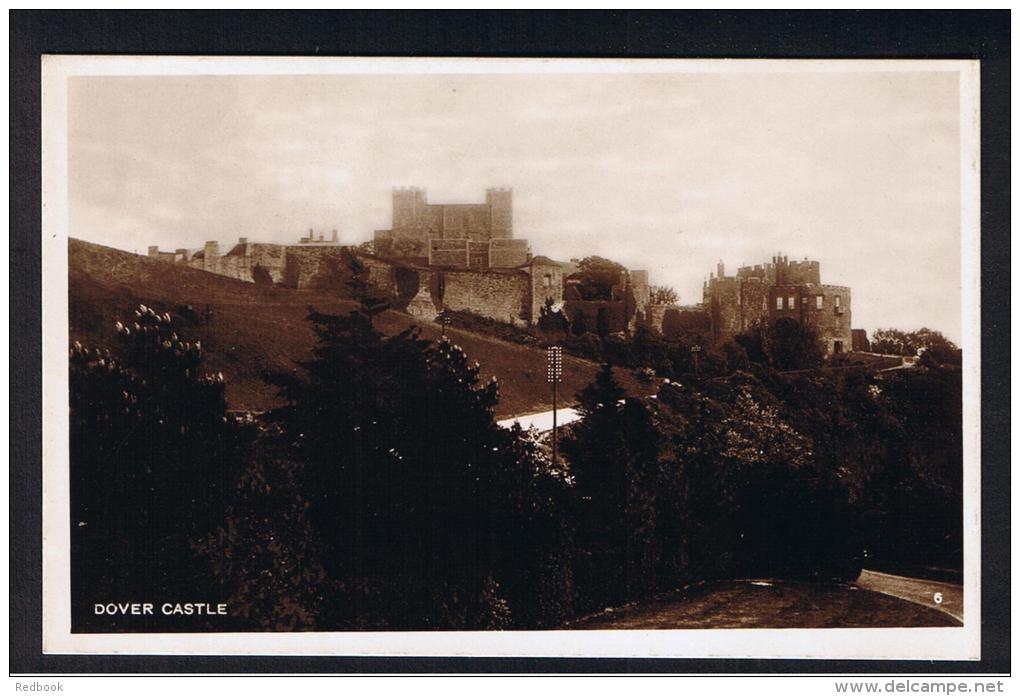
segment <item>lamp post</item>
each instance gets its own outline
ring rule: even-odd
[[[552,440],[552,463],[555,468],[557,460],[557,384],[562,381],[562,347],[558,346],[551,346],[547,352],[547,381],[551,384],[552,392],[553,417]]]
[[[702,349],[701,346],[696,344],[691,347],[691,352],[693,357],[696,376],[699,376],[699,355]]]

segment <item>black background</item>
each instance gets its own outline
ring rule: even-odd
[[[427,12],[423,11],[289,12],[9,11],[10,22],[10,546],[10,669],[12,673],[281,672],[608,672],[746,672],[763,673],[1010,672],[1009,545],[1010,501],[1009,442],[1009,118],[1010,114],[1009,11],[964,11],[618,12]],[[41,653],[41,248],[40,57],[44,53],[162,55],[417,56],[744,58],[952,58],[981,60],[982,470],[982,661],[976,662],[688,659],[599,659],[55,656]]]

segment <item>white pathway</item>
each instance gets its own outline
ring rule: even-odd
[[[542,433],[551,431],[553,426],[553,410],[543,412],[518,416],[508,419],[498,421],[498,425],[508,429],[516,422],[520,424],[523,429],[527,430],[533,427]],[[557,425],[562,426],[574,422],[580,418],[580,414],[572,408],[557,409]]]

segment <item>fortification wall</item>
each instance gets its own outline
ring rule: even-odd
[[[871,348],[870,341],[867,334],[867,331],[863,329],[852,329],[852,351],[870,352]]]
[[[741,318],[740,322],[741,332],[748,330],[758,322],[767,321],[769,316],[769,286],[760,279],[753,277],[741,283]]]
[[[541,315],[541,309],[548,301],[557,306],[563,302],[563,270],[558,264],[538,262],[530,266],[530,321],[536,323]]]
[[[274,283],[282,283],[285,274],[287,258],[287,250],[285,246],[277,244],[270,244],[257,243],[248,245],[250,265],[249,273],[254,281],[256,266],[265,269]]]
[[[285,266],[281,283],[289,287],[298,288],[331,286],[343,282],[344,276],[342,249],[338,247],[305,247],[291,246],[286,248]]]
[[[851,289],[844,286],[820,285],[785,285],[772,288],[770,292],[770,319],[775,320],[781,318],[795,319],[815,328],[819,337],[825,344],[828,353],[852,351],[853,340],[851,326]]]
[[[415,293],[407,303],[405,307],[406,312],[424,321],[433,321],[442,309],[436,293],[437,283],[436,272],[423,270],[395,269],[398,276],[405,275],[409,277],[413,276],[417,281],[417,288]],[[401,287],[400,296],[404,294]],[[398,286],[403,285],[399,281]]]
[[[490,237],[489,223],[490,219],[490,212],[488,206],[484,204],[442,204],[429,207],[440,208],[442,215],[442,229],[444,238],[463,238],[486,242]]]
[[[436,272],[441,273],[442,304],[445,309],[468,311],[497,320],[523,326],[530,322],[530,275],[523,271],[494,271],[444,270]]]
[[[742,331],[742,325],[740,291],[741,282],[735,276],[725,278],[715,278],[710,281],[706,289],[706,303],[711,314],[713,326],[713,332],[720,341],[726,341]]]
[[[776,280],[776,266],[772,263],[760,264],[752,266],[745,266],[738,269],[737,277],[742,280],[746,280],[752,278],[757,278],[764,282],[771,284],[775,284]]]
[[[776,283],[790,285],[821,284],[819,262],[809,260],[786,262],[784,256],[784,261],[778,265]]]
[[[828,353],[853,351],[853,338],[851,314],[851,288],[843,286],[822,285],[810,289],[814,294],[822,296],[822,309],[807,310],[808,321],[816,327],[820,338],[825,344]],[[806,304],[810,307],[816,306],[816,301],[812,300]]]
[[[706,339],[712,335],[712,318],[710,312],[703,307],[696,306],[688,307],[670,307],[665,311],[662,321],[662,334],[668,338],[696,338],[700,340]]]
[[[376,288],[387,293],[398,294],[396,278],[396,266],[394,263],[375,257],[362,254],[356,254],[357,257],[367,269],[368,273],[368,282]]]
[[[515,268],[526,264],[529,259],[529,249],[527,240],[495,238],[490,241],[488,252],[489,256],[488,261],[490,268]]]
[[[650,328],[661,333],[663,332],[663,324],[667,311],[676,309],[676,305],[656,304],[648,304],[644,313],[644,322]]]
[[[651,288],[649,282],[649,275],[647,270],[631,270],[629,274],[630,278],[630,283],[638,311],[645,312],[650,302],[650,298]]]
[[[429,244],[429,265],[466,267],[468,263],[468,241],[464,239],[432,239]]]
[[[492,239],[508,238],[512,237],[512,191],[508,189],[488,189],[486,193],[486,200],[490,213],[490,233]]]
[[[468,240],[468,267],[476,269],[484,269],[488,267],[489,251],[489,241],[480,241]]]

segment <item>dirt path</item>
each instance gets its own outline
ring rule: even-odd
[[[963,600],[963,587],[956,584],[889,574],[871,570],[863,570],[855,584],[859,587],[909,601],[919,605],[935,609],[951,616],[962,622],[964,609]]]

